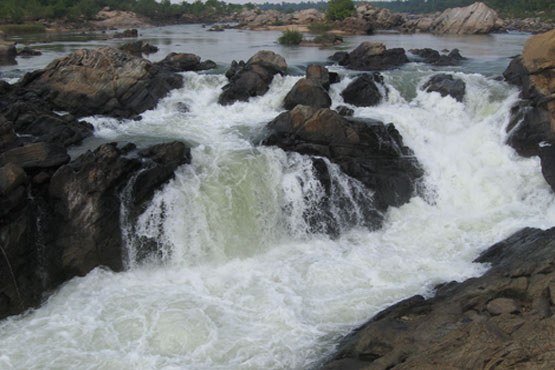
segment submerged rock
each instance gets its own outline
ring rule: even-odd
[[[375,82],[383,83],[383,77],[378,73],[373,74],[375,75],[363,74],[349,84],[341,93],[341,95],[346,103],[361,107],[375,106],[381,102],[382,96]]]
[[[330,57],[330,59],[336,61],[341,65],[353,70],[365,70],[369,71],[374,70],[385,70],[395,68],[409,62],[404,50],[403,48],[386,49],[385,45],[381,43],[363,42],[355,49],[351,53],[339,52]]]
[[[428,92],[436,92],[440,93],[443,98],[448,95],[452,97],[461,103],[465,95],[466,85],[462,79],[455,78],[451,75],[447,74],[438,74],[433,76],[423,85],[421,89]]]
[[[384,211],[390,206],[398,206],[408,201],[416,193],[416,185],[423,172],[411,150],[405,146],[399,133],[392,124],[384,124],[380,121],[347,119],[330,109],[319,109],[298,105],[293,110],[281,114],[268,124],[270,135],[262,142],[266,145],[274,145],[288,151],[325,157],[340,167],[343,172],[365,185],[369,190],[374,191],[374,205],[378,211]],[[379,226],[382,216],[374,213],[368,224],[374,227]]]
[[[118,49],[135,56],[140,57],[144,54],[151,54],[157,52],[159,49],[155,46],[141,40],[138,41],[130,42],[123,44]]]
[[[17,55],[20,57],[27,58],[35,56],[39,56],[43,54],[40,51],[33,49],[29,47],[24,47],[22,48],[17,50]]]
[[[248,101],[250,97],[261,96],[267,92],[275,74],[279,73],[284,74],[287,68],[286,60],[279,55],[271,51],[259,51],[247,61],[247,63],[242,62],[238,63],[233,61],[230,69],[226,72],[226,76],[231,82],[222,88],[223,91],[218,100],[219,104],[224,105],[230,105],[237,101]]]
[[[138,37],[138,33],[137,29],[127,29],[121,32],[117,32],[112,35],[113,38],[131,38]]]
[[[454,49],[447,54],[441,54],[437,51],[428,47],[423,49],[413,49],[409,50],[409,52],[422,58],[424,62],[432,65],[439,66],[456,66],[460,64],[462,60],[466,59],[460,53],[458,49]]]
[[[35,94],[54,106],[56,109],[68,111],[78,116],[101,114],[119,117],[130,117],[153,108],[161,98],[165,96],[169,91],[182,85],[182,77],[176,74],[168,72],[144,59],[136,57],[110,47],[102,47],[93,50],[81,49],[63,58],[55,60],[45,68],[25,75],[18,87]]]
[[[326,370],[370,368],[375,369],[397,368],[408,369],[422,369],[435,368],[440,363],[442,368],[471,368],[480,368],[492,366],[503,368],[540,368],[553,361],[553,335],[555,324],[552,316],[555,309],[553,298],[555,271],[555,228],[547,230],[524,229],[505,240],[492,246],[474,262],[491,264],[491,268],[482,277],[469,279],[462,283],[452,282],[438,286],[434,297],[426,299],[421,296],[415,296],[404,300],[379,313],[368,322],[343,339],[331,361],[321,368]]]

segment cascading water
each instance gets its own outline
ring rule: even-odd
[[[417,89],[434,73],[418,64],[384,74],[389,93],[387,99],[375,108],[355,108],[355,116],[393,122],[424,168],[425,192],[401,207],[388,210],[382,229],[373,232],[363,225],[361,212],[371,206],[372,194],[326,161],[333,189],[328,195],[314,175],[314,162],[308,157],[255,145],[266,123],[279,114],[281,101],[298,77],[276,77],[267,95],[227,107],[216,105],[219,88],[226,82],[222,76],[185,73],[185,87],[174,92],[140,120],[119,122],[101,117],[88,119],[95,125],[97,137],[147,144],[176,137],[193,144],[193,163],[178,169],[175,178],[156,194],[148,209],[139,217],[127,242],[133,256],[144,240],[154,241],[161,252],[134,265],[126,272],[117,274],[101,269],[67,283],[39,310],[0,322],[0,367],[23,369],[305,369],[316,365],[332,351],[337,339],[391,303],[416,293],[429,294],[436,283],[467,278],[483,272],[487,267],[471,263],[480,251],[524,226],[549,227],[555,218],[554,197],[541,175],[538,159],[519,158],[504,142],[510,108],[517,100],[518,92],[506,84],[477,74],[454,73],[468,84],[464,102]],[[325,202],[339,230],[337,237],[328,237],[316,214]],[[353,78],[346,77],[331,89],[333,106],[344,104],[339,93]],[[186,103],[188,112],[178,109],[178,103]]]

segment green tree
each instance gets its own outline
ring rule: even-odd
[[[354,4],[352,0],[329,0],[326,12],[326,18],[329,20],[342,20],[350,16],[354,13],[355,9]]]

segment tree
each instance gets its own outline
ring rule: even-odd
[[[354,4],[352,0],[329,0],[326,13],[326,18],[329,20],[342,20],[350,16],[354,13],[355,9]]]

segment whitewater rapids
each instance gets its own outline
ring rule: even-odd
[[[281,112],[281,101],[299,77],[275,77],[267,95],[223,108],[216,103],[220,88],[226,83],[224,76],[185,73],[185,87],[175,91],[139,121],[119,121],[100,116],[87,119],[95,125],[95,140],[136,142],[140,145],[179,139],[192,145],[193,164],[180,167],[174,179],[158,192],[135,226],[125,224],[128,270],[118,274],[99,268],[85,277],[73,279],[60,288],[40,309],[0,322],[0,369],[304,369],[316,366],[332,352],[338,339],[385,307],[414,294],[431,294],[435,284],[479,275],[488,267],[471,262],[482,250],[523,227],[551,227],[555,218],[555,198],[542,176],[538,158],[521,158],[505,143],[510,107],[518,101],[518,90],[481,74],[453,73],[467,84],[463,103],[418,89],[434,72],[415,64],[403,69],[384,73],[389,94],[378,107],[355,108],[355,116],[393,122],[425,170],[424,193],[403,206],[388,210],[383,228],[373,232],[359,226],[356,216],[360,206],[371,206],[372,194],[328,163],[334,181],[334,195],[349,200],[350,208],[335,210],[342,232],[336,240],[310,229],[302,215],[316,210],[324,195],[307,157],[257,145],[266,124]],[[155,238],[162,253],[156,258],[137,262],[136,255],[142,237]],[[343,104],[340,93],[352,79],[345,70],[335,69],[345,76],[341,83],[331,86],[332,107]],[[188,113],[180,107],[181,102],[188,106]]]

